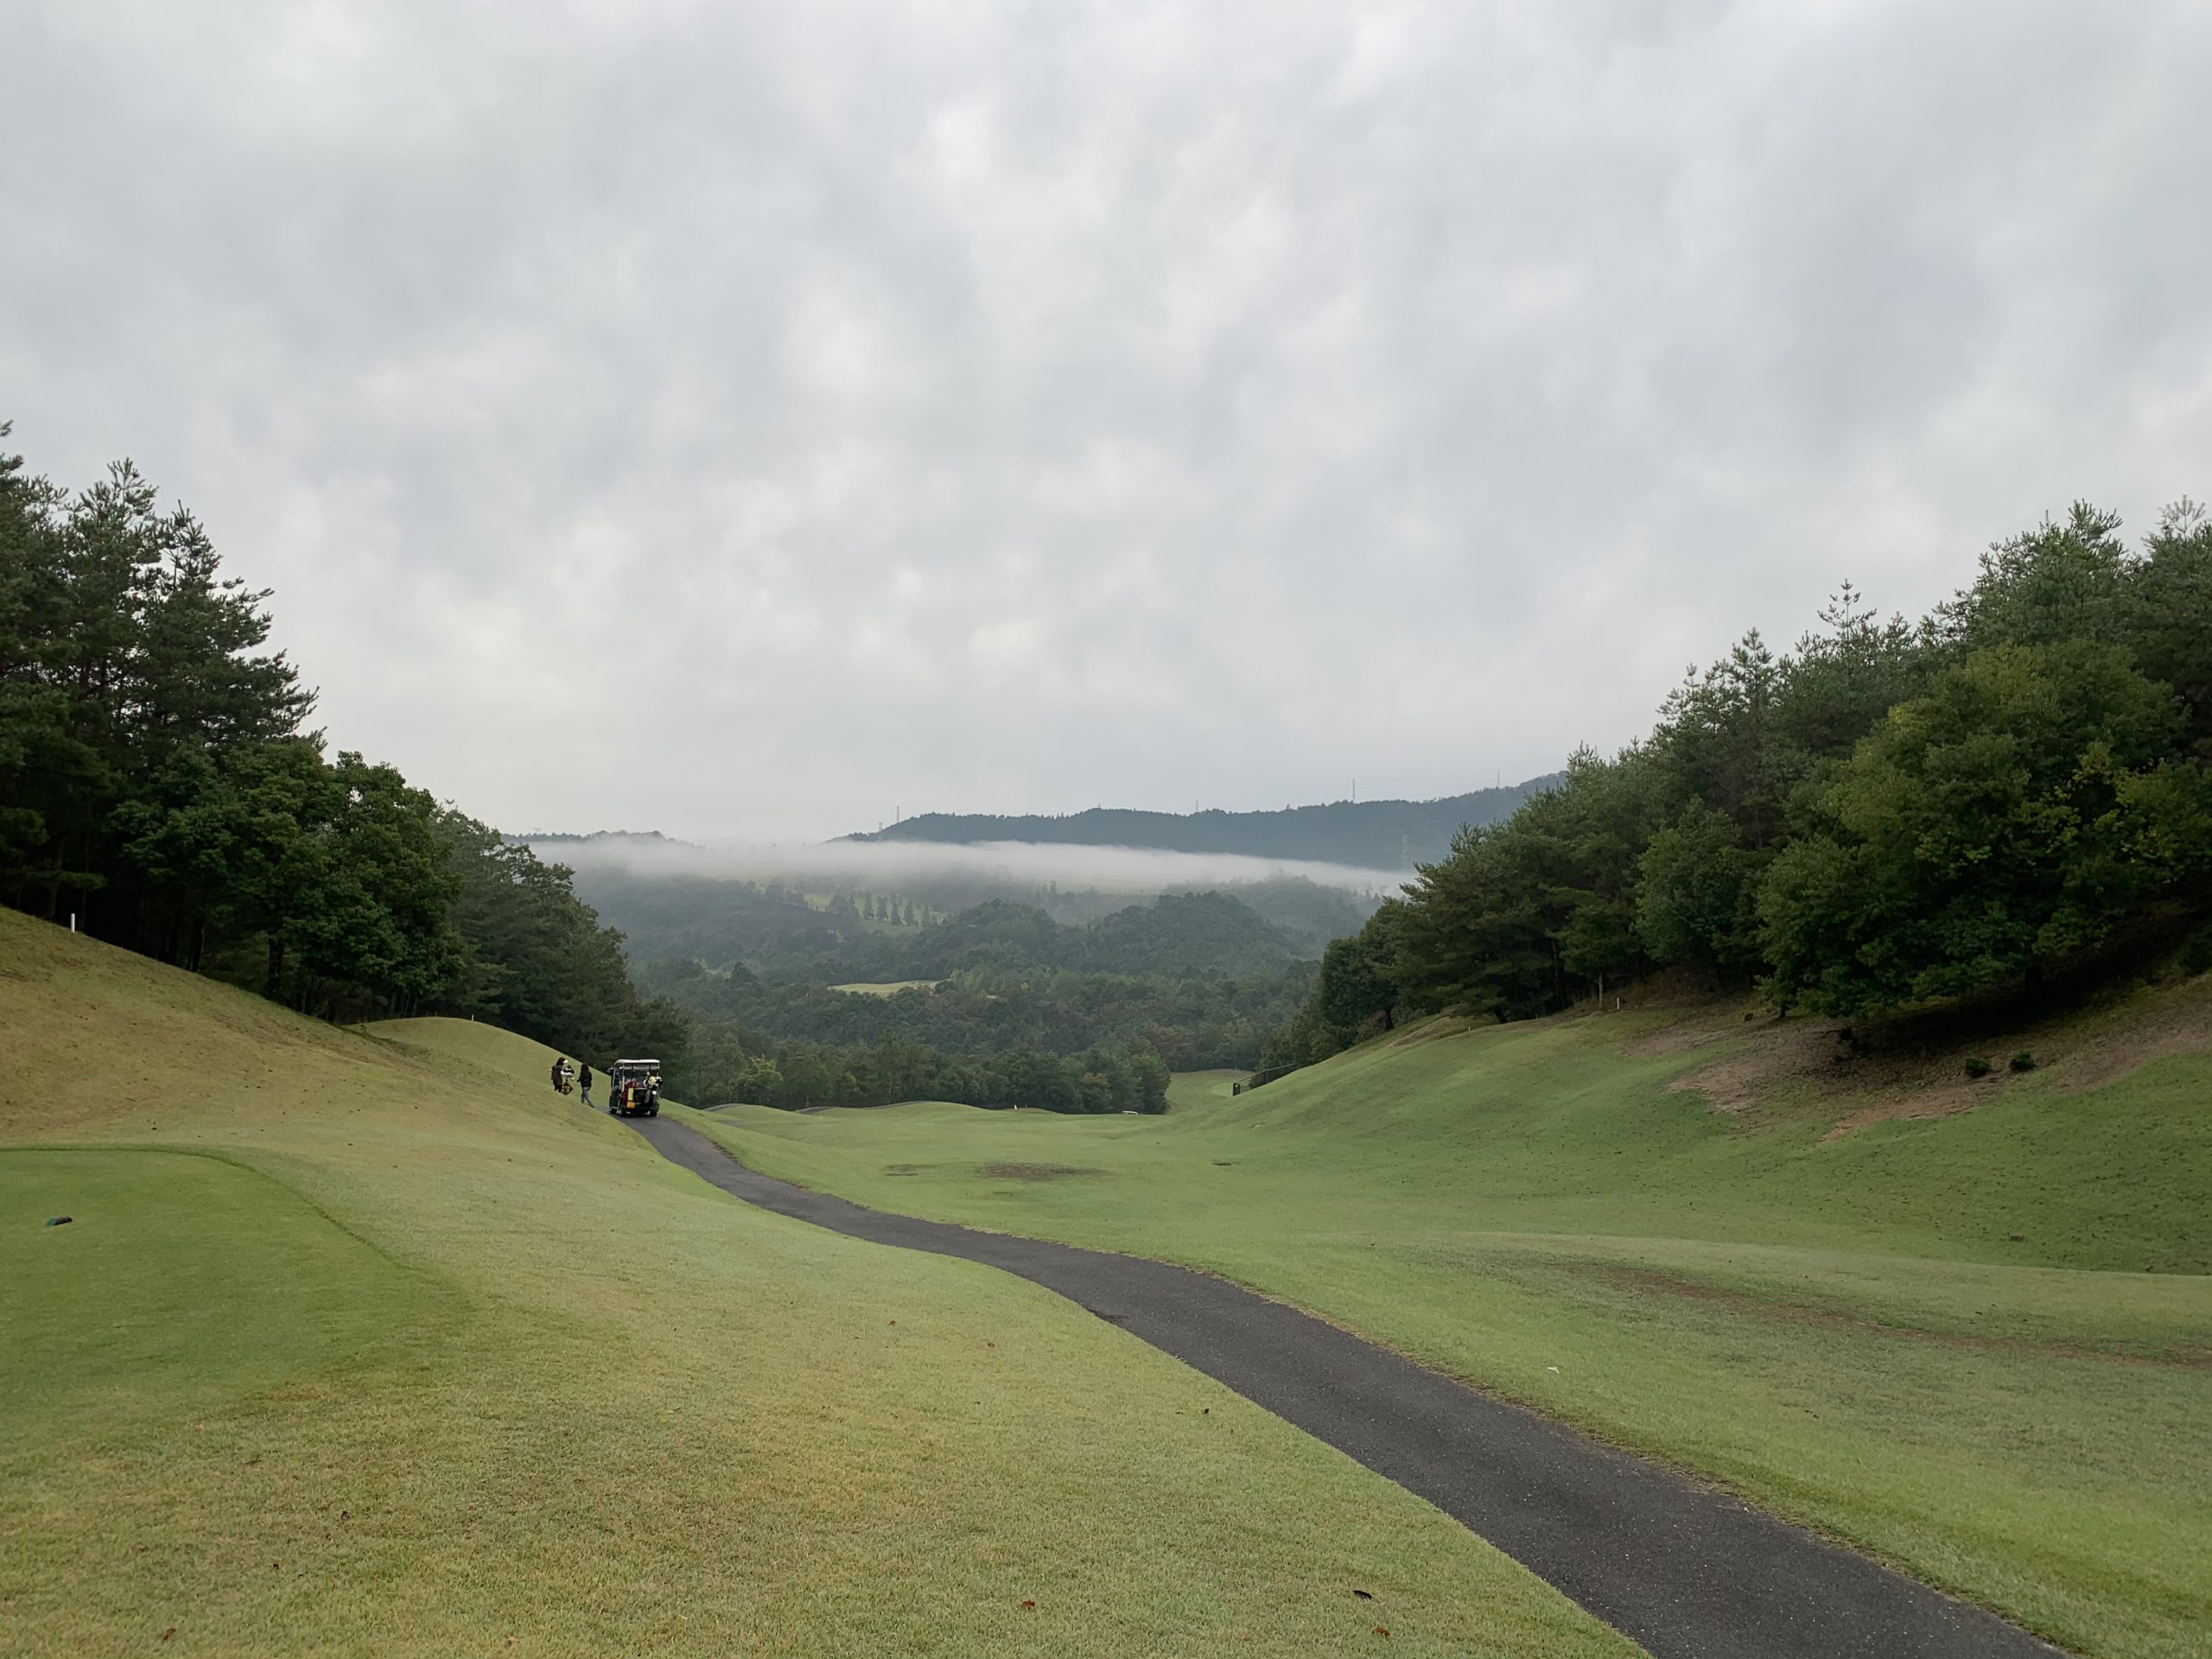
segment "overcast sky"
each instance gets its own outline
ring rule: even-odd
[[[830,835],[913,811],[1275,806],[1346,795],[1433,797],[1552,768],[1573,745],[1630,740],[1681,671],[1751,626],[1793,639],[1841,577],[1911,613],[1967,580],[1980,546],[2084,495],[2146,527],[2166,499],[2212,494],[2212,8],[2197,0],[1395,5],[1061,3],[273,3],[6,0],[0,25],[0,410],[35,469],[79,484],[124,453],[207,521],[232,572],[275,588],[279,638],[321,689],[327,731],[505,828],[655,827],[696,837]]]

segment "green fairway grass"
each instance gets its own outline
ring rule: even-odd
[[[846,983],[831,986],[831,989],[850,994],[863,995],[887,998],[906,989],[926,989],[934,988],[939,982],[932,980],[923,979],[893,982]]]
[[[86,1150],[0,1149],[0,1394],[9,1403],[0,1429],[10,1444],[50,1445],[87,1420],[118,1427],[217,1408],[302,1373],[328,1368],[386,1339],[424,1312],[434,1287],[322,1216],[277,1182],[215,1155],[104,1148]]]
[[[1170,1110],[1177,1110],[1230,1098],[1234,1085],[1249,1075],[1242,1070],[1211,1070],[1173,1074],[1171,1077],[1168,1096]]]
[[[14,1061],[0,1086],[0,1651],[213,1654],[1311,1655],[1371,1645],[1431,1655],[1622,1656],[1636,1650],[1438,1512],[1182,1366],[1033,1285],[973,1264],[869,1246],[747,1208],[660,1160],[630,1130],[546,1088],[549,1052],[499,1031],[443,1020],[340,1032],[220,987],[0,912],[0,1015]]]
[[[1993,1086],[1975,1110],[1830,1133],[1868,1102],[1799,1085],[1741,1116],[1669,1085],[1728,1049],[1668,1053],[1650,1015],[1447,1032],[1441,1025],[1400,1034],[1233,1099],[1218,1077],[1178,1079],[1166,1118],[1087,1120],[931,1104],[804,1116],[732,1108],[705,1127],[755,1168],[891,1209],[1189,1262],[1282,1296],[1457,1374],[1710,1478],[1982,1602],[2083,1653],[2176,1659],[2212,1651],[2212,1056],[2170,1039],[2118,1079],[2085,1089],[2063,1065]],[[2204,1031],[2202,982],[2153,1009],[2168,1026]],[[986,1171],[1008,1164],[1081,1169],[1082,1180],[995,1180]]]

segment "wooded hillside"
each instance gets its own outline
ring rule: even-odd
[[[2114,517],[2087,505],[1990,549],[1973,583],[1920,621],[1879,618],[1847,587],[1794,651],[1777,655],[1754,632],[1669,696],[1649,737],[1612,757],[1579,753],[1559,786],[1538,792],[1501,824],[1467,830],[1355,938],[1330,947],[1313,999],[1270,1051],[1287,1064],[1334,1052],[1404,1008],[1457,1007],[1506,1019],[1543,1013],[1661,967],[1681,967],[1722,985],[1760,985],[1777,1007],[1855,1017],[2029,982],[2133,928],[2187,928],[2212,909],[2212,518],[2183,500],[2133,550]]]
[[[20,456],[0,455],[0,898],[10,906],[331,1018],[432,1012],[474,1015],[560,1046],[605,1054],[623,1047],[681,1052],[683,1020],[671,1005],[646,1006],[628,982],[620,943],[574,895],[568,870],[548,864],[356,752],[329,753],[323,734],[306,725],[315,699],[283,653],[267,652],[269,594],[224,575],[212,540],[188,511],[160,509],[155,488],[126,461],[76,493],[25,473]]]

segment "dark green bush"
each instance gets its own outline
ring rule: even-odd
[[[2180,963],[2185,973],[2193,976],[2212,970],[2212,926],[2209,926],[2196,934],[2185,943],[2180,954]]]

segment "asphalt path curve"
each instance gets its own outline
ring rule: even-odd
[[[2058,1650],[1992,1616],[1745,1504],[1507,1402],[1493,1398],[1286,1305],[1192,1268],[875,1211],[759,1174],[690,1127],[653,1117],[633,1124],[662,1154],[723,1191],[760,1207],[868,1241],[984,1262],[1040,1284],[1202,1372],[1439,1508],[1661,1659],[2047,1659]]]

